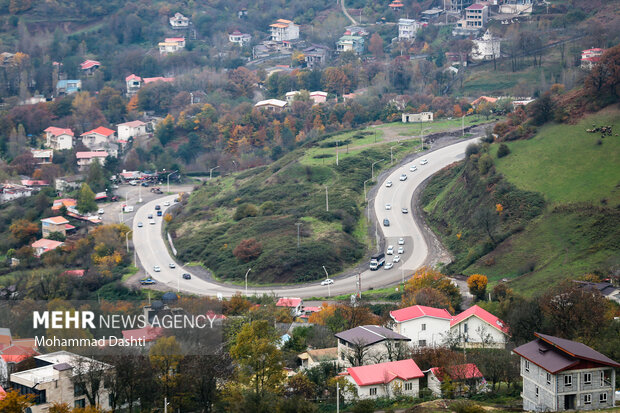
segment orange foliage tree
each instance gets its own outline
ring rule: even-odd
[[[416,300],[420,300],[423,295],[418,294],[424,289],[431,289],[436,290],[448,298],[450,306],[447,309],[452,312],[461,305],[461,296],[458,287],[455,286],[449,278],[439,272],[428,267],[422,267],[416,271],[413,277],[406,282],[401,302],[401,308],[419,304]],[[430,295],[430,291],[426,290],[424,295]],[[434,294],[434,297],[441,297],[437,294]]]
[[[468,278],[467,282],[468,288],[469,286],[470,293],[479,299],[483,299],[485,295],[488,282],[488,278],[484,275],[480,274],[473,274]]]
[[[367,324],[374,324],[379,321],[379,317],[371,312],[367,306],[361,305],[352,306],[347,304],[337,303],[333,304],[323,303],[321,311],[311,314],[309,318],[309,323],[312,323],[326,326],[334,333]]]

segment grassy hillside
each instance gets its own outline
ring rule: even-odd
[[[511,154],[497,160],[497,144],[490,145],[489,154],[494,164],[486,175],[478,173],[466,175],[466,171],[475,171],[473,163],[481,161],[479,155],[474,155],[465,163],[443,171],[431,181],[425,192],[423,201],[431,222],[447,246],[455,253],[456,260],[448,269],[466,274],[479,273],[487,275],[492,285],[505,277],[511,281],[512,289],[531,296],[543,286],[594,272],[604,275],[620,264],[620,212],[617,207],[620,202],[620,142],[615,133],[600,140],[600,135],[584,132],[593,125],[613,125],[615,131],[620,130],[620,109],[608,109],[587,117],[576,125],[549,124],[540,129],[536,136],[529,140],[508,143]],[[492,202],[499,200],[498,194],[506,184],[535,198],[536,194],[546,200],[546,206],[537,214],[526,215],[518,222],[513,220],[514,207],[501,202],[504,212],[481,219],[475,219],[482,207],[488,209]],[[485,230],[485,223],[490,223],[490,231]],[[496,242],[491,242],[489,233],[494,236]],[[474,204],[474,200],[480,201],[479,208]]]
[[[324,277],[323,264],[331,275],[359,261],[365,253],[367,238],[362,213],[364,205],[363,182],[371,177],[371,163],[381,159],[390,160],[389,143],[380,143],[351,153],[336,166],[333,159],[324,166],[307,160],[316,160],[316,150],[324,141],[292,152],[268,167],[261,167],[231,176],[207,182],[192,194],[187,204],[170,225],[180,257],[184,261],[200,262],[215,273],[217,277],[232,281],[242,281],[248,268],[252,268],[250,279],[254,282],[273,283],[308,281]],[[259,256],[243,261],[232,253],[242,240],[253,239],[261,244]],[[396,156],[414,150],[418,145],[418,140],[411,140],[393,149]],[[297,222],[301,223],[301,247],[297,248]],[[329,211],[326,211],[325,186],[329,193]],[[386,166],[390,163],[383,162],[375,166],[375,172]],[[250,212],[241,214],[234,215],[238,209]],[[350,138],[347,133],[342,139]]]

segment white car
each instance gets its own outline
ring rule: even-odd
[[[387,203],[386,205],[385,203],[385,209],[387,210],[391,210],[391,204]]]
[[[385,186],[389,188],[390,187],[392,187],[392,182],[393,181],[389,180],[387,181]]]
[[[328,279],[323,280],[321,283],[322,286],[326,286],[329,285],[334,284],[334,280],[332,279],[326,278]]]
[[[401,180],[399,181],[405,181],[407,179],[407,175],[406,174],[402,174],[399,179]]]
[[[400,261],[400,257],[399,255],[395,255],[393,258],[393,263],[398,263]]]
[[[410,168],[410,171],[413,172],[417,170],[417,167],[414,165],[413,164]]]
[[[422,159],[420,162],[421,165],[426,165],[428,163],[427,159]]]
[[[399,254],[399,255],[404,253],[404,247],[402,246],[401,245],[398,249],[397,253]]]
[[[99,208],[101,209],[98,209],[98,214],[104,214],[104,212],[105,212],[103,208]]]
[[[138,222],[137,225],[137,227],[141,228],[142,226],[143,228],[143,223],[142,222]]]
[[[160,272],[161,270],[159,266],[154,266],[153,268],[154,272]]]
[[[169,201],[165,201],[164,204],[164,206],[170,206],[170,202]]]
[[[154,225],[155,224],[155,220],[151,219],[149,222],[150,225]]]
[[[398,243],[398,245],[404,245],[405,243],[405,242],[404,238],[400,237],[402,238],[399,238]]]
[[[176,268],[176,267],[175,263],[169,263],[169,268]]]
[[[386,254],[388,255],[392,255],[394,252],[394,247],[391,245],[390,244],[387,248]]]
[[[401,211],[403,214],[407,214],[408,213],[408,209],[406,208],[402,208]]]
[[[393,263],[387,263],[384,265],[384,269],[387,270],[391,270],[389,269],[393,268]]]

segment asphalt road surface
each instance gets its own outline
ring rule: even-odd
[[[428,254],[428,248],[420,229],[413,218],[410,206],[413,192],[424,180],[451,163],[463,159],[467,145],[477,140],[474,138],[441,148],[432,152],[426,153],[421,157],[396,169],[380,182],[375,201],[376,218],[386,238],[386,245],[392,245],[398,250],[398,238],[405,238],[405,252],[401,256],[401,261],[388,271],[382,268],[376,271],[367,270],[361,273],[362,289],[367,290],[371,287],[375,289],[397,284],[409,273],[410,274],[423,264]],[[138,209],[133,221],[133,242],[138,256],[146,272],[162,286],[192,294],[229,297],[238,292],[245,293],[244,287],[204,280],[192,275],[190,280],[182,279],[182,273],[192,273],[191,269],[186,269],[172,258],[166,246],[167,239],[162,233],[162,217],[156,217],[155,205],[160,205],[163,211],[173,205],[176,195],[169,195],[148,202]],[[250,286],[246,292],[250,295],[260,295],[273,292],[279,296],[299,297],[303,298],[353,294],[357,291],[358,276],[351,276],[344,278],[337,278],[332,286],[321,286],[320,281],[293,286],[260,288]],[[386,227],[382,225],[384,218],[389,219],[390,225]],[[149,223],[148,214],[153,214],[154,225]],[[401,174],[407,174],[407,179],[403,181],[398,180]],[[414,172],[410,172],[410,166],[415,164],[418,169]],[[393,185],[388,188],[384,183],[390,179]],[[385,203],[391,204],[391,210],[385,210]],[[393,256],[387,255],[386,263],[391,262]],[[425,165],[419,164],[423,158],[429,162]],[[410,211],[405,214],[400,211],[404,207]],[[137,223],[142,221],[143,227],[139,228]],[[175,263],[175,268],[169,268],[171,263]],[[159,272],[154,271],[155,266],[160,268]],[[170,206],[163,205],[167,201]]]

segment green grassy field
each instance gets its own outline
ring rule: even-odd
[[[575,125],[548,125],[543,127],[533,139],[508,143],[511,153],[507,156],[495,161],[496,167],[511,182],[523,189],[541,192],[550,203],[581,202],[600,202],[603,198],[616,205],[620,200],[620,140],[616,135],[603,138],[601,146],[596,144],[601,134],[584,132],[593,125],[613,125],[614,133],[620,132],[620,110],[609,109],[587,118]]]

